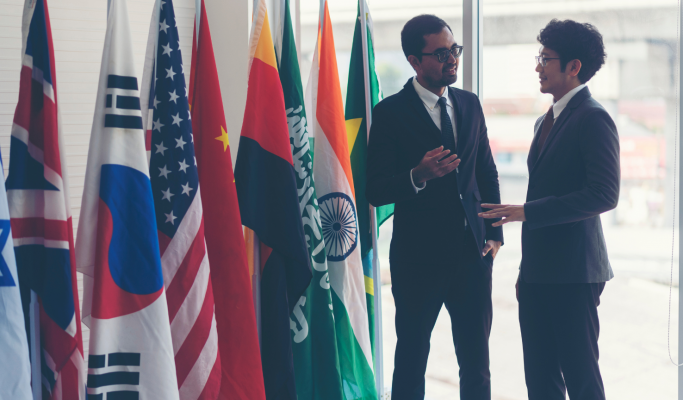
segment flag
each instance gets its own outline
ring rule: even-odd
[[[337,67],[332,28],[327,1],[323,0],[321,4],[321,20],[307,90],[306,107],[312,117],[310,128],[315,139],[315,159],[313,170],[316,180],[324,240],[326,249],[332,295],[343,387],[346,398],[363,399],[377,399],[377,394],[373,371],[373,362],[369,331],[364,279],[359,240],[357,208],[355,203],[354,182],[351,167],[342,100]]]
[[[361,2],[366,0],[359,0],[358,15],[356,21],[352,45],[345,113],[346,127],[358,214],[359,238],[364,274],[370,336],[373,352],[373,357],[382,355],[376,353],[374,291],[375,285],[373,272],[378,266],[377,247],[376,236],[373,241],[373,222],[371,218],[371,209],[376,212],[375,217],[378,221],[378,227],[392,215],[394,210],[394,204],[387,205],[377,208],[371,207],[365,195],[366,183],[366,166],[368,137],[371,118],[371,111],[381,98],[381,93],[378,78],[375,71],[372,26],[372,21],[368,11],[365,16],[365,24],[361,24]],[[367,47],[362,44],[367,37]],[[363,26],[367,27],[363,36]],[[364,10],[367,10],[367,4],[364,4]]]
[[[20,92],[11,132],[9,173],[6,184],[19,281],[21,288],[27,332],[40,334],[32,335],[35,345],[34,368],[42,373],[42,393],[44,399],[84,399],[85,376],[86,370],[83,353],[72,223],[69,202],[67,175],[61,149],[63,142],[60,131],[54,52],[49,15],[46,0],[39,0],[25,8],[24,50],[20,80]],[[36,298],[38,307],[30,306],[31,298]],[[38,312],[32,320],[30,308]]]
[[[300,213],[295,172],[291,150],[283,96],[265,2],[260,0],[255,3],[250,44],[249,75],[246,107],[235,170],[236,184],[242,223],[254,233],[260,243],[260,248],[248,247],[253,259],[260,258],[260,264],[253,267],[261,269],[260,294],[261,354],[266,395],[268,399],[296,399],[289,316],[311,280],[310,262]]]
[[[238,205],[222,99],[205,5],[203,0],[196,11],[198,23],[194,34],[189,92],[195,149],[200,185],[207,189],[202,194],[202,204],[206,215],[204,228],[212,281],[215,287],[221,289],[214,292],[219,353],[227,356],[221,357],[221,374],[220,399],[264,400],[265,396],[258,338],[246,251]]]
[[[298,193],[299,207],[308,243],[308,250],[313,268],[313,278],[305,293],[299,298],[293,313],[290,317],[290,325],[292,332],[294,362],[297,392],[299,400],[326,400],[343,399],[335,330],[325,246],[322,234],[322,227],[312,170],[313,153],[309,140],[306,111],[304,107],[303,91],[289,7],[289,0],[281,0],[280,5],[282,12],[278,13],[278,19],[276,36],[276,50],[280,68],[279,73],[283,91]]]
[[[148,41],[148,55],[142,80],[151,84],[142,88],[149,94],[152,123],[150,173],[163,275],[170,320],[177,377],[181,400],[218,399],[221,379],[221,358],[219,353],[214,304],[213,287],[205,241],[202,196],[195,158],[194,141],[177,26],[172,0],[155,3]]]
[[[161,265],[152,190],[145,151],[145,140],[140,108],[139,90],[132,53],[132,43],[125,0],[111,0],[89,149],[76,248],[79,271],[83,273],[84,287],[83,315],[90,332],[87,387],[88,397],[98,399],[127,398],[179,400],[169,317]]]
[[[0,387],[4,396],[9,399],[20,400],[32,400],[31,381],[31,366],[29,360],[29,351],[23,312],[11,230],[10,215],[4,186],[0,185],[0,317],[0,352],[3,356],[3,362],[0,366]]]

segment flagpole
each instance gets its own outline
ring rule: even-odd
[[[252,231],[253,245],[253,266],[252,285],[253,297],[255,312],[259,342],[259,348],[262,349],[262,345],[261,341],[262,335],[261,310],[261,272],[260,249],[260,241],[256,233]]]
[[[32,289],[31,292],[31,299],[29,312],[30,326],[31,368],[33,400],[42,400],[42,385],[41,362],[40,323],[40,307],[37,295]]]
[[[374,331],[375,335],[374,341],[375,345],[374,366],[375,378],[378,397],[381,400],[385,398],[383,377],[384,373],[383,368],[383,347],[382,312],[381,274],[378,253],[378,225],[375,207],[369,205],[370,209],[372,236],[373,257],[372,262],[373,266],[372,270],[373,276],[374,323],[375,327]],[[361,18],[360,22],[361,30],[363,57],[365,92],[366,119],[367,137],[369,142],[370,129],[372,121],[372,104],[370,84],[369,55],[369,51],[367,33],[367,21],[369,13],[366,0],[359,0]]]

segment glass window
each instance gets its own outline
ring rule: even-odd
[[[616,122],[621,144],[621,192],[618,208],[601,215],[610,261],[616,277],[605,286],[600,305],[600,363],[607,396],[614,399],[675,398],[677,391],[677,369],[667,360],[667,311],[672,245],[674,139],[677,118],[676,79],[678,64],[677,22],[678,6],[676,1],[647,2],[630,0],[574,1],[485,0],[484,7],[484,107],[490,140],[500,175],[503,203],[522,204],[525,200],[528,179],[526,156],[533,137],[534,122],[547,111],[552,102],[551,96],[540,93],[534,58],[541,47],[535,37],[552,18],[569,19],[594,24],[603,36],[607,54],[606,64],[588,84],[594,98],[602,104]],[[511,399],[527,399],[514,289],[521,253],[519,224],[509,224],[505,228],[506,243],[495,263],[493,288],[494,320],[491,340],[491,364],[494,392]],[[672,353],[677,359],[677,289],[672,302]],[[676,254],[674,277],[677,286],[678,259]]]

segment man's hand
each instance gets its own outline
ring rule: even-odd
[[[486,256],[491,250],[492,254],[492,258],[495,259],[498,251],[499,251],[501,246],[502,246],[502,242],[494,240],[487,240],[487,241],[482,251],[482,256]]]
[[[420,186],[425,182],[445,175],[451,172],[457,168],[461,161],[456,154],[449,155],[450,150],[443,150],[443,146],[440,147],[427,152],[419,164],[412,171],[413,181],[415,185]]]
[[[503,219],[492,224],[493,227],[501,226],[510,222],[521,221],[521,222],[526,221],[523,205],[510,205],[488,204],[483,204],[480,206],[491,210],[477,214],[481,217],[487,219],[501,218]]]

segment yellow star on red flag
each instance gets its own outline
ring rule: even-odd
[[[215,138],[215,140],[217,140],[223,142],[224,152],[226,151],[229,145],[229,138],[226,130],[221,126],[221,130],[222,132],[221,136]]]

